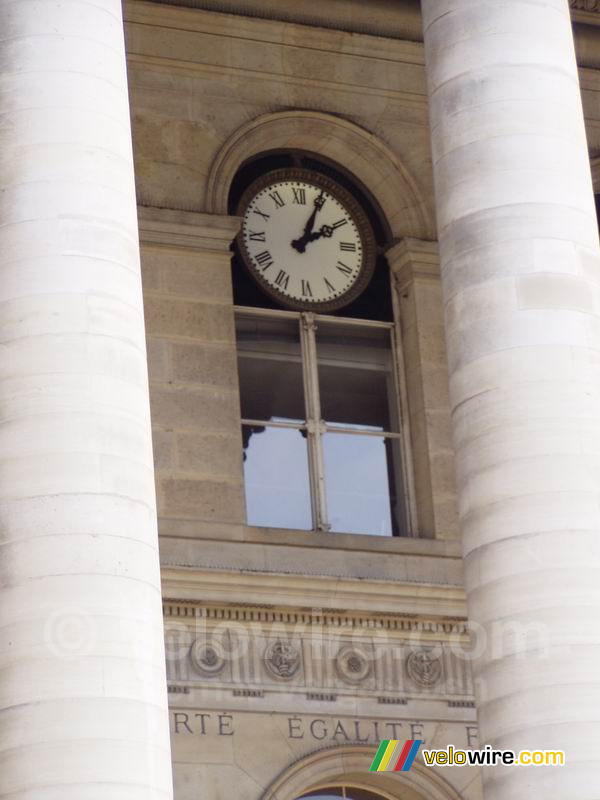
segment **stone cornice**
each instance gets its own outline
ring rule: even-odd
[[[143,206],[138,206],[138,222],[140,243],[185,248],[208,252],[228,253],[232,241],[236,235],[241,224],[241,218],[231,216],[199,213]]]
[[[569,0],[572,19],[575,24],[574,27],[576,46],[579,51],[579,40],[586,28],[593,29],[600,26],[600,0]],[[582,60],[578,51],[578,63],[582,66],[588,66]]]
[[[163,598],[163,613],[166,618],[185,620],[201,619],[209,623],[220,624],[221,622],[279,624],[283,626],[305,625],[326,628],[341,628],[382,629],[403,634],[419,631],[426,638],[429,633],[432,638],[453,634],[467,635],[466,621],[462,618],[449,619],[443,616],[429,621],[399,614],[385,613],[353,613],[343,609],[295,609],[291,608],[283,609],[265,604],[256,605],[242,604],[220,605]]]
[[[283,3],[279,0],[147,0],[145,5],[171,6],[265,20],[352,33],[406,41],[422,41],[422,35],[419,0],[396,0],[396,5],[391,11],[387,0],[369,0],[368,4],[361,0],[345,0],[335,3],[324,3],[320,0],[304,0],[300,3]],[[136,0],[128,0],[126,8],[137,5]]]
[[[285,4],[278,0],[125,0],[125,17],[139,7],[156,7],[164,9],[178,9],[182,11],[202,11],[226,16],[260,20],[266,22],[292,24],[325,31],[331,30],[398,41],[421,43],[423,39],[419,3],[415,0],[405,0],[400,8],[391,12],[385,0],[370,0],[369,5],[362,0],[346,0],[346,9],[338,3],[334,7],[319,0],[303,0],[302,4]],[[568,0],[575,21],[600,24],[600,0]]]
[[[189,604],[244,605],[282,610],[300,609],[320,609],[325,613],[335,611],[347,614],[358,612],[364,615],[402,615],[423,620],[466,619],[466,601],[463,587],[441,584],[382,581],[366,579],[359,580],[313,576],[250,573],[167,567],[163,566],[161,571],[164,601]]]
[[[184,30],[191,33],[245,40],[249,42],[258,41],[279,46],[284,45],[311,50],[329,51],[331,47],[331,33],[322,26],[297,24],[291,19],[282,30],[281,21],[275,16],[220,13],[209,7],[203,8],[201,13],[187,6],[181,7],[139,0],[126,0],[124,7],[124,20],[126,25],[151,25],[176,31]],[[424,65],[423,41],[393,40],[377,42],[377,58],[393,62],[404,62]],[[336,38],[337,55],[373,57],[373,39],[357,31],[353,37]],[[128,59],[137,52],[133,40],[128,48]],[[240,65],[240,73],[244,73],[244,66]],[[339,86],[340,75],[335,82]],[[173,52],[167,57],[172,60]],[[280,0],[275,1],[282,7]],[[335,31],[344,31],[340,27]],[[320,3],[320,8],[327,7]],[[279,73],[281,78],[287,77]]]

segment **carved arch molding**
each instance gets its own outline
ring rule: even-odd
[[[408,773],[368,773],[374,754],[373,748],[358,746],[350,746],[318,751],[298,760],[285,770],[261,796],[260,800],[295,800],[314,789],[328,785],[351,785],[378,793],[393,800],[400,797],[404,800],[461,800],[460,795],[450,784],[434,772],[415,762]]]
[[[304,150],[338,164],[354,175],[372,195],[384,214],[394,239],[413,237],[427,240],[435,238],[435,228],[433,220],[415,182],[398,157],[388,146],[371,133],[344,119],[318,112],[304,111],[287,111],[260,116],[240,128],[226,141],[214,161],[207,181],[206,209],[209,214],[227,214],[228,196],[231,184],[239,168],[252,157],[264,152],[287,149]]]

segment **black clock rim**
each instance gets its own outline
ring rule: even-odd
[[[367,214],[363,207],[353,194],[330,177],[309,169],[298,167],[288,167],[269,171],[252,182],[244,191],[237,205],[236,215],[243,218],[248,207],[259,192],[276,182],[296,180],[305,182],[326,190],[341,203],[352,217],[360,235],[363,257],[358,276],[348,291],[333,300],[321,301],[304,301],[291,298],[272,286],[257,273],[245,244],[242,227],[238,233],[236,238],[244,267],[254,281],[264,293],[284,307],[296,311],[312,311],[316,313],[340,310],[355,301],[365,290],[374,274],[376,263],[376,245],[375,236]]]

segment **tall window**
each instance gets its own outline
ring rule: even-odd
[[[403,435],[400,421],[394,351],[393,324],[266,309],[237,308],[236,318],[248,524],[259,526],[392,536],[407,534],[403,456]]]

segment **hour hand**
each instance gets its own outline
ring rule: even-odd
[[[295,240],[290,244],[299,252],[304,252],[308,243],[315,241],[323,237],[326,238],[330,238],[333,234],[333,227],[324,224],[317,232],[311,232],[304,235],[300,240]]]

